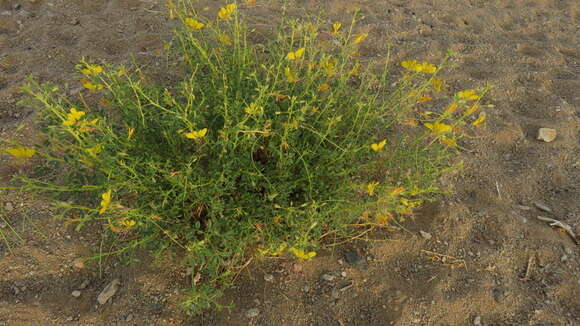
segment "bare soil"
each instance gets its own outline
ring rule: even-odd
[[[384,54],[384,43],[392,44],[393,63],[416,58],[436,62],[447,49],[458,51],[458,68],[446,74],[453,92],[490,83],[496,86],[487,100],[496,107],[488,111],[490,123],[480,137],[467,141],[463,169],[440,180],[452,193],[440,201],[424,207],[402,232],[373,234],[373,241],[354,242],[323,251],[315,260],[300,265],[285,259],[253,263],[241,274],[236,287],[228,291],[221,302],[233,308],[189,318],[176,308],[187,286],[186,270],[174,257],[156,265],[145,255],[135,255],[135,265],[109,258],[99,264],[80,266],[76,259],[104,249],[98,231],[78,231],[54,218],[54,211],[44,203],[17,191],[0,192],[0,325],[317,325],[580,325],[580,251],[568,234],[535,218],[539,215],[563,221],[580,234],[579,198],[580,18],[580,2],[573,0],[337,0],[325,1],[303,0],[285,2],[292,15],[316,14],[321,8],[329,22],[349,22],[352,10],[360,8],[365,17],[361,27],[371,32],[362,50],[368,59]],[[175,23],[164,14],[165,4],[160,0],[0,0],[0,137],[33,141],[32,109],[18,104],[20,86],[28,76],[68,87],[74,93],[80,92],[74,66],[82,56],[112,63],[129,63],[133,56],[139,64],[153,68],[164,59],[159,54]],[[257,7],[240,9],[255,25],[267,24],[281,15],[283,1],[257,0]],[[11,175],[22,172],[4,154],[0,158],[0,186],[8,185]],[[122,284],[110,303],[100,306],[95,298],[108,283],[118,278]],[[536,140],[539,127],[557,129],[557,140],[547,143]],[[206,0],[198,5],[212,13],[225,2]],[[549,207],[550,213],[540,209],[537,204]],[[71,296],[74,290],[80,290],[80,297]],[[432,238],[422,236],[419,231],[428,232]]]

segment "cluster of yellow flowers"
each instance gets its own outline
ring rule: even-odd
[[[31,157],[35,155],[37,150],[25,147],[14,147],[12,148],[5,148],[2,150],[9,154],[15,158],[22,159],[26,159]]]
[[[67,127],[77,126],[80,132],[87,132],[93,130],[96,125],[98,121],[98,118],[89,121],[81,119],[87,114],[83,111],[79,111],[75,108],[71,108],[68,113],[66,119],[62,123],[63,126],[69,126]]]
[[[264,249],[258,248],[259,253],[265,256],[279,256],[285,253],[288,246],[288,243],[282,243],[277,249],[273,250]],[[308,260],[316,256],[317,252],[313,251],[307,252],[303,250],[293,247],[287,250],[301,260]]]
[[[433,74],[437,71],[437,67],[427,62],[422,62],[420,63],[416,61],[418,60],[408,60],[403,62],[402,61],[401,66],[407,69],[414,72],[421,73]]]

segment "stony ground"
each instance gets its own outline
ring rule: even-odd
[[[322,11],[329,22],[347,22],[353,9],[360,8],[365,17],[362,28],[371,32],[362,53],[369,59],[382,54],[385,42],[392,44],[393,62],[416,58],[436,62],[447,49],[458,51],[457,68],[447,74],[453,91],[493,83],[495,87],[487,102],[494,105],[487,130],[465,144],[464,169],[441,180],[453,193],[421,210],[402,232],[373,234],[373,241],[355,242],[323,251],[318,259],[301,265],[284,259],[252,263],[221,301],[234,307],[189,319],[175,307],[187,285],[186,270],[172,257],[155,265],[145,254],[135,254],[136,265],[110,259],[86,267],[77,260],[97,250],[107,251],[99,235],[88,231],[80,233],[59,221],[45,203],[14,190],[0,192],[0,325],[383,325],[580,325],[579,249],[568,234],[536,217],[554,218],[571,226],[574,234],[580,234],[579,208],[580,162],[579,147],[580,65],[580,3],[573,0],[388,0],[274,1],[258,0],[253,8],[240,7],[244,15],[256,25],[266,24],[279,16],[284,4],[294,16]],[[72,93],[80,92],[74,66],[82,56],[114,63],[128,63],[132,56],[143,66],[154,67],[163,61],[159,53],[174,23],[166,17],[162,0],[0,0],[0,137],[33,142],[32,108],[18,104],[20,86],[28,76],[67,86]],[[6,156],[0,156],[0,186],[9,184],[10,177],[24,169],[11,164]],[[111,299],[103,306],[96,301],[99,293],[115,280],[119,280]],[[555,129],[558,137],[552,142],[537,141],[537,131],[542,127]],[[198,6],[213,12],[225,2],[206,0]]]

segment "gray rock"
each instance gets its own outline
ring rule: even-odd
[[[119,288],[121,283],[119,279],[115,279],[109,283],[101,292],[97,297],[97,301],[102,305],[106,304],[111,298],[115,295]]]
[[[71,295],[76,298],[80,297],[82,293],[80,292],[82,291],[76,290],[72,292]]]

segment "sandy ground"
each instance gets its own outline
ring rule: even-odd
[[[353,243],[322,252],[319,258],[300,266],[285,260],[254,263],[238,279],[239,286],[227,292],[221,303],[235,306],[188,320],[175,306],[187,285],[184,268],[173,259],[154,267],[147,256],[134,256],[138,263],[130,265],[109,258],[103,264],[81,268],[74,261],[102,245],[98,235],[87,231],[80,234],[56,219],[47,205],[16,191],[0,192],[0,325],[286,325],[290,326],[403,325],[580,325],[580,251],[567,234],[537,219],[538,215],[558,219],[572,226],[576,234],[580,234],[579,185],[580,31],[580,2],[573,0],[396,0],[320,1],[303,0],[286,2],[295,16],[324,10],[329,21],[348,22],[352,10],[359,7],[365,16],[362,27],[371,31],[362,54],[371,58],[382,53],[385,43],[391,43],[395,62],[411,58],[435,60],[447,49],[458,51],[458,68],[446,74],[454,91],[491,83],[496,86],[487,101],[496,107],[488,112],[491,122],[481,137],[466,142],[465,169],[441,180],[454,193],[418,212],[417,219],[406,224],[407,232],[375,235],[380,241]],[[162,14],[164,0],[0,0],[0,136],[27,140],[35,138],[31,125],[32,109],[18,104],[18,88],[28,76],[78,89],[78,77],[73,68],[81,56],[116,63],[128,63],[133,55],[139,63],[153,68],[163,59],[158,55],[174,23]],[[258,0],[256,7],[241,9],[256,24],[268,23],[280,13],[282,2]],[[122,286],[109,304],[97,305],[96,296],[107,284],[118,277]],[[0,156],[0,185],[5,185],[17,170],[5,156]],[[539,127],[557,129],[557,139],[549,144],[535,139]],[[207,0],[198,6],[214,10],[224,2]],[[429,232],[430,240],[420,235],[419,231]],[[70,295],[78,289],[80,297]]]

